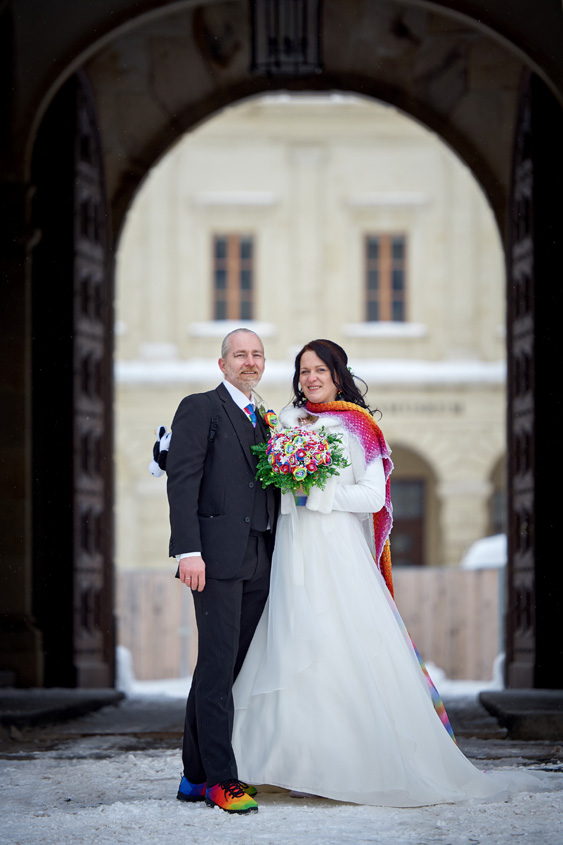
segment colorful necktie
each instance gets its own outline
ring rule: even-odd
[[[254,407],[250,402],[244,409],[246,412],[254,428],[256,427],[257,420],[255,412]]]

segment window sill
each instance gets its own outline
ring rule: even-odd
[[[426,337],[428,333],[427,326],[421,323],[397,322],[389,321],[368,322],[345,324],[342,329],[344,337],[355,338],[378,338],[417,339]]]
[[[188,328],[189,335],[193,337],[204,338],[223,338],[232,331],[238,328],[244,328],[252,331],[263,338],[276,336],[276,327],[273,323],[250,320],[215,320],[217,321],[195,322],[190,324]]]
[[[430,196],[421,192],[362,192],[360,193],[354,193],[348,196],[347,201],[348,206],[355,209],[394,208],[408,209],[426,206],[430,203]]]
[[[203,192],[195,196],[194,204],[198,206],[209,207],[262,208],[275,206],[279,201],[278,195],[272,192],[256,191],[236,191],[232,192],[224,191],[216,192]]]

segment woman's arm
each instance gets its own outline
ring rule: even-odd
[[[333,505],[333,510],[361,513],[376,513],[385,505],[385,477],[383,463],[381,458],[377,458],[366,468],[362,476],[358,478],[355,484],[337,484]]]
[[[348,448],[353,471],[356,481],[352,484],[342,483],[337,476],[331,476],[328,481],[324,490],[317,488],[311,488],[306,508],[323,513],[329,513],[334,510],[358,513],[376,513],[385,505],[385,477],[383,463],[381,458],[373,460],[366,469],[364,462],[364,455],[363,448],[357,440],[351,436],[348,440]]]

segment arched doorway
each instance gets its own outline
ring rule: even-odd
[[[325,70],[318,78],[267,81],[248,73],[248,21],[241,3],[219,3],[202,12],[179,4],[114,33],[87,63],[86,70],[94,90],[113,233],[117,237],[129,201],[149,168],[175,138],[215,110],[246,95],[273,87],[349,89],[390,101],[437,130],[467,162],[484,187],[504,232],[511,177],[509,164],[521,72],[522,38],[514,45],[504,31],[506,49],[484,32],[481,24],[466,17],[454,17],[434,4],[379,3],[365,5],[354,26],[341,28],[341,3],[327,2],[325,9]],[[549,526],[555,524],[548,499],[536,507],[543,486],[543,481],[531,490],[511,490],[510,497],[520,496],[519,523],[514,525],[515,538],[527,538],[519,570],[523,581],[513,600],[522,611],[516,625],[527,643],[512,683],[554,685],[562,683],[551,663],[539,655],[553,638],[554,593],[545,573],[537,580],[536,564],[547,567]],[[541,216],[551,189],[562,178],[559,158],[560,108],[544,84],[537,79],[535,86],[536,133],[531,156],[538,166],[534,171],[535,214]],[[535,228],[535,274],[546,280],[540,312],[534,311],[530,318],[549,326],[560,302],[551,288],[549,266],[559,250],[559,239],[542,238],[539,226]],[[20,579],[15,578],[8,599],[17,594],[18,625],[29,626],[30,580],[22,537],[27,518],[21,505],[13,542],[26,562]],[[533,430],[534,452],[530,460],[537,466],[557,401],[546,382],[531,395],[544,431]],[[556,333],[543,336],[529,334],[536,352],[534,372],[546,372],[561,358]],[[23,425],[25,403],[19,392],[16,418]],[[531,541],[529,512],[534,514],[537,529]],[[72,494],[61,486],[62,501],[72,502]],[[32,130],[24,140],[29,152],[33,136]],[[17,310],[19,324],[24,324],[24,309]],[[543,607],[540,615],[531,613],[534,604]],[[190,85],[178,85],[179,80],[190,79]],[[553,217],[554,232],[562,230]],[[81,43],[94,43],[94,34]],[[54,83],[46,77],[44,90]],[[487,23],[494,29],[498,17]],[[511,281],[510,301],[515,299]]]
[[[444,531],[440,523],[441,511],[436,474],[438,467],[432,466],[419,454],[410,447],[400,443],[393,446],[393,459],[395,466],[393,481],[393,502],[394,512],[393,543],[393,565],[414,566],[434,566],[443,564],[443,547]]]
[[[153,169],[134,199],[120,240],[116,276],[116,559],[121,643],[134,651],[134,667],[139,679],[151,678],[150,672],[170,672],[170,663],[150,656],[178,651],[186,628],[167,558],[168,520],[164,481],[151,479],[146,470],[152,432],[161,423],[169,425],[181,396],[214,387],[221,376],[216,364],[221,338],[241,320],[262,335],[268,361],[260,388],[266,407],[280,408],[289,402],[293,353],[309,338],[327,335],[346,348],[355,374],[367,382],[371,407],[381,409],[381,424],[393,451],[394,565],[458,565],[464,548],[485,533],[486,452],[504,444],[504,348],[499,329],[504,320],[504,281],[502,251],[491,211],[470,173],[437,137],[389,105],[344,93],[282,93],[240,100],[183,137]],[[485,407],[490,437],[480,456],[467,457],[466,441],[476,426],[482,426]],[[156,648],[140,645],[163,634],[173,613],[182,632]],[[388,304],[399,290],[401,311],[372,314],[374,303]],[[166,622],[158,596],[168,583],[170,592]],[[144,633],[139,630],[136,610],[143,605]],[[232,321],[223,310],[228,292]]]

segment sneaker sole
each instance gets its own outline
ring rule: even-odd
[[[198,796],[188,796],[183,793],[179,791],[176,796],[178,800],[191,803],[196,802],[201,802],[206,800],[204,795]]]
[[[250,807],[245,809],[230,809],[222,807],[218,804],[214,802],[209,798],[205,797],[205,802],[208,807],[212,808],[217,807],[223,811],[232,814],[245,814],[251,812],[258,811],[258,806],[254,807]]]

